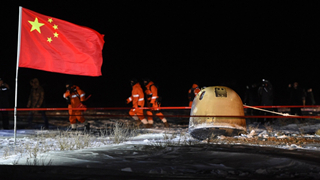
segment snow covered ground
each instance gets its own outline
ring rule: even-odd
[[[243,179],[320,179],[320,137],[314,133],[320,129],[320,121],[316,119],[309,119],[303,122],[293,119],[278,119],[269,124],[265,124],[255,122],[247,124],[248,133],[233,137],[218,136],[213,139],[200,141],[191,137],[188,133],[188,119],[169,119],[170,128],[165,129],[160,121],[156,121],[155,128],[149,129],[140,129],[129,132],[131,137],[127,137],[119,140],[105,131],[116,122],[127,123],[132,121],[128,118],[116,119],[109,118],[89,119],[93,129],[102,129],[88,135],[82,134],[67,133],[68,121],[64,118],[50,119],[50,130],[40,130],[41,118],[35,121],[34,128],[24,129],[26,123],[23,120],[19,121],[16,141],[14,145],[13,130],[0,130],[0,173],[5,175],[0,179],[19,179],[23,178],[38,179],[55,179],[59,178],[68,179],[106,179],[110,178],[137,179]]]

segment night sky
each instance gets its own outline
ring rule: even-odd
[[[135,77],[139,79],[149,76],[159,87],[159,92],[163,99],[163,106],[188,106],[187,93],[193,82],[197,82],[201,86],[225,85],[233,89],[242,97],[246,85],[260,82],[264,78],[270,80],[274,87],[276,97],[275,104],[286,104],[284,100],[288,84],[297,81],[305,88],[312,87],[318,104],[318,97],[320,92],[319,73],[319,26],[318,5],[305,1],[281,1],[281,3],[246,1],[106,1],[66,1],[38,1],[34,3],[26,1],[17,1],[8,3],[1,13],[1,29],[2,39],[0,75],[12,88],[12,98],[14,98],[14,90],[16,67],[18,22],[19,6],[26,8],[39,13],[68,21],[80,25],[89,27],[105,35],[105,43],[103,51],[102,77],[91,77],[61,74],[24,68],[19,68],[18,84],[18,107],[25,107],[30,89],[29,80],[34,77],[38,77],[46,92],[46,102],[49,107],[65,107],[66,103],[62,96],[65,91],[65,81],[71,80],[80,86],[88,94],[92,95],[88,102],[91,107],[127,107],[126,98],[131,94],[130,78]]]

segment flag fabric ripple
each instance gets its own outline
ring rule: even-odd
[[[103,62],[102,53],[104,42],[103,35],[94,30],[87,27],[77,25],[63,20],[48,16],[23,8],[22,7],[21,22],[21,41],[20,46],[19,67],[29,68],[59,73],[76,75],[91,76],[101,76],[101,67]]]

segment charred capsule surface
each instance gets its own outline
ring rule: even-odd
[[[223,86],[213,86],[202,89],[194,99],[191,110],[190,114],[191,116],[189,120],[189,133],[194,137],[200,139],[204,139],[209,138],[213,135],[223,135],[230,136],[237,135],[246,131],[246,122],[244,118],[238,117],[216,117],[219,116],[244,116],[244,112],[242,100],[236,92],[230,88]]]

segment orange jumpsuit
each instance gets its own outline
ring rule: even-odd
[[[145,104],[144,98],[144,94],[140,84],[138,83],[136,83],[136,84],[132,86],[132,95],[127,99],[127,103],[128,103],[132,102],[132,106],[133,108],[129,111],[129,115],[133,117],[135,120],[139,120],[134,117],[136,116],[141,120],[145,119],[144,118],[143,111],[144,110],[138,107],[144,107],[144,102]]]
[[[152,81],[148,81],[150,82],[145,86],[146,88],[145,92],[147,96],[147,106],[152,108],[150,109],[152,110],[147,110],[148,122],[149,124],[153,124],[153,115],[152,111],[155,112],[155,115],[160,118],[163,122],[164,123],[168,122],[167,121],[163,114],[159,111],[160,103],[157,101],[159,97],[158,96],[158,90],[157,88]]]
[[[71,93],[68,89],[63,95],[63,97],[67,99],[68,98],[70,99],[70,103],[72,103],[68,105],[68,108],[78,108],[82,107],[82,105],[81,101],[84,101],[85,99],[85,92],[81,90],[78,86],[74,85],[70,88],[76,90],[72,92]],[[84,123],[85,121],[84,117],[82,115],[82,110],[75,110],[69,109],[69,118],[70,124],[76,124],[76,121],[77,119],[80,123]]]
[[[191,107],[193,102],[194,97],[198,96],[197,95],[200,91],[200,90],[197,84],[193,84],[191,89],[189,89],[188,93],[189,103],[189,107]]]

